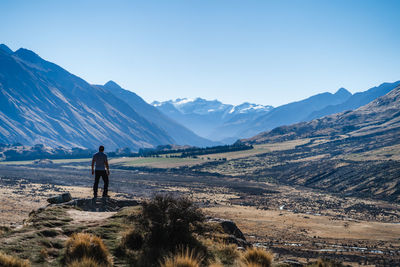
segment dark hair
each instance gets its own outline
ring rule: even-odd
[[[100,152],[104,151],[104,146],[100,145],[102,146],[99,146],[99,150]]]

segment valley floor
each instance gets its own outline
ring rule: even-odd
[[[290,259],[306,262],[319,257],[335,258],[354,266],[363,265],[389,265],[400,261],[400,205],[382,201],[368,200],[332,195],[311,189],[244,180],[236,177],[181,174],[176,172],[133,170],[113,170],[110,177],[111,185],[111,197],[116,198],[129,198],[140,199],[147,198],[156,193],[174,193],[183,194],[195,200],[209,215],[230,219],[236,222],[245,235],[248,241],[256,245],[265,247],[273,251],[279,260]],[[20,228],[30,212],[46,205],[46,197],[69,190],[73,197],[91,197],[92,178],[87,167],[80,164],[67,167],[55,166],[51,167],[25,166],[0,166],[0,225],[15,228]],[[87,217],[102,217],[88,213]]]

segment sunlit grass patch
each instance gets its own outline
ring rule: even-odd
[[[99,237],[86,233],[78,233],[72,235],[66,244],[66,250],[64,259],[67,264],[71,264],[77,261],[81,261],[91,258],[99,264],[97,265],[108,266],[112,266],[112,261],[111,256],[107,248]]]

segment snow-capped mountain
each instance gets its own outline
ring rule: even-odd
[[[230,143],[238,139],[235,130],[229,129],[224,130],[225,124],[240,124],[244,121],[252,120],[252,118],[267,114],[274,107],[248,103],[247,102],[237,105],[225,104],[217,100],[208,100],[200,98],[191,99],[187,98],[177,98],[179,99],[161,102],[155,101],[152,104],[164,113],[187,127],[199,135],[212,140]],[[215,131],[219,128],[218,132]]]
[[[201,98],[191,99],[179,99],[162,102],[153,102],[152,104],[166,114],[201,136],[217,141],[229,143],[241,138],[248,138],[264,131],[271,130],[280,126],[309,121],[316,118],[320,118],[324,116],[349,110],[354,110],[386,94],[395,88],[400,85],[400,81],[390,83],[385,83],[362,92],[352,94],[344,88],[341,88],[334,93],[327,92],[314,95],[308,98],[276,107],[267,106],[245,103],[236,106],[232,105],[224,104],[217,100],[209,101]]]
[[[227,117],[232,116],[239,114],[249,113],[256,112],[266,112],[270,111],[274,107],[270,106],[259,105],[246,102],[238,105],[225,104],[217,100],[208,100],[200,98],[191,99],[189,98],[177,98],[179,99],[161,102],[155,101],[152,103],[156,108],[162,109],[166,105],[171,104],[176,109],[183,114],[191,114],[208,115],[212,113],[223,113],[223,117]]]

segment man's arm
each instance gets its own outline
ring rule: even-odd
[[[94,164],[95,160],[93,156],[92,161],[91,168],[92,172],[92,176],[94,173]]]
[[[108,165],[108,160],[106,157],[104,164],[105,162],[105,164],[107,171],[107,175],[110,175],[109,164]]]

